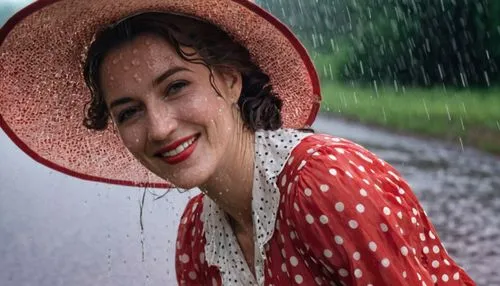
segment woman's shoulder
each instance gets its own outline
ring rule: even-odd
[[[313,157],[316,160],[330,160],[337,161],[337,163],[344,162],[358,162],[369,165],[381,165],[386,166],[388,164],[366,148],[350,140],[340,137],[332,135],[315,133],[305,137],[297,144],[290,154],[287,166],[289,169],[295,167],[297,170],[301,164],[304,164]]]

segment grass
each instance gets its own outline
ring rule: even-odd
[[[485,151],[500,155],[500,88],[494,88],[474,90],[459,90],[440,88],[429,89],[417,88],[406,88],[391,86],[366,87],[356,86],[350,86],[332,81],[324,80],[322,85],[323,109],[343,117],[356,120],[366,124],[373,124],[386,127],[393,130],[444,139],[464,145],[473,146]]]

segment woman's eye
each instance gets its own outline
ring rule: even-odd
[[[167,89],[166,94],[169,95],[173,95],[177,93],[181,90],[186,86],[188,85],[188,83],[184,81],[177,81],[179,82],[175,82],[168,86]]]
[[[136,114],[137,110],[138,112],[137,108],[133,107],[135,108],[129,108],[124,110],[119,113],[117,117],[118,121],[118,123],[122,123],[126,121]]]

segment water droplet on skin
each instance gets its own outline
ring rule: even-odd
[[[134,74],[134,76],[133,76],[136,82],[140,83],[142,80],[138,74]]]
[[[140,61],[136,59],[132,60],[132,65],[135,66],[139,66],[140,65]]]
[[[111,75],[109,79],[111,80],[109,81],[114,81],[114,77],[112,76]]]

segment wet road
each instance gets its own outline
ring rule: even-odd
[[[142,189],[117,187],[77,180],[52,171],[34,162],[15,147],[4,134],[0,133],[0,229],[0,285],[10,286],[33,285],[41,286],[74,285],[176,285],[173,264],[176,229],[180,213],[189,196],[196,195],[196,190],[181,194],[173,192],[163,199],[154,201],[151,193],[146,196],[143,237],[139,225],[139,201],[142,195]],[[500,158],[435,141],[411,138],[321,116],[313,127],[318,131],[345,137],[363,145],[394,165],[410,183],[435,225],[449,252],[469,273],[481,285],[500,285],[500,279],[497,269],[500,264],[500,190]]]

